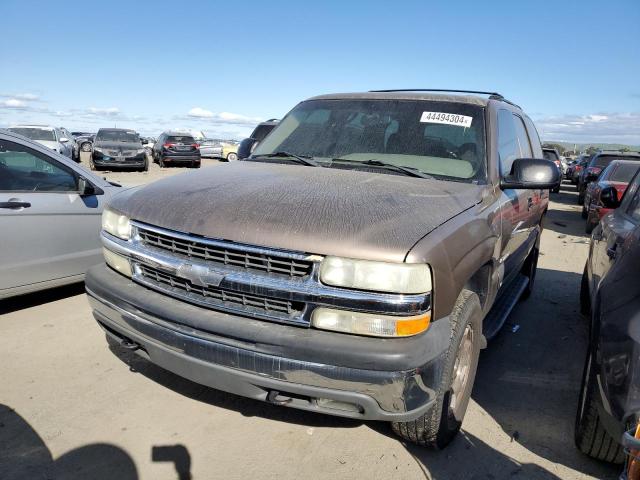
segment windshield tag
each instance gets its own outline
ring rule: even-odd
[[[441,112],[426,112],[426,111],[422,113],[420,120],[421,123],[434,123],[441,124],[458,126],[467,128],[471,126],[472,121],[472,117],[468,116],[461,115]]]

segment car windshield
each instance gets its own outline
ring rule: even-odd
[[[140,139],[137,133],[133,131],[123,130],[100,130],[97,134],[95,140],[97,142],[103,141],[116,142],[137,143],[140,143]]]
[[[38,128],[15,127],[9,129],[12,131],[33,140],[40,141],[56,141],[55,133],[52,129]]]
[[[252,159],[280,152],[311,158],[326,166],[337,159],[348,161],[349,167],[372,169],[365,162],[374,161],[412,168],[437,177],[471,182],[484,180],[486,176],[484,110],[481,106],[460,103],[418,100],[349,99],[345,100],[312,100],[301,103],[291,111],[254,151]],[[380,173],[392,173],[389,168]],[[344,162],[340,162],[340,168],[345,168]]]
[[[637,164],[631,164],[627,163],[618,165],[614,170],[610,176],[609,180],[615,182],[620,182],[629,183],[634,176],[637,172],[640,167],[640,162]]]
[[[612,161],[617,160],[640,160],[640,157],[627,157],[623,158],[619,156],[611,155],[600,155],[592,160],[591,166],[604,167],[608,166]]]
[[[195,143],[195,141],[193,137],[189,136],[168,136],[166,142],[169,143],[193,144]]]

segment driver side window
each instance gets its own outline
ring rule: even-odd
[[[500,165],[500,171],[501,175],[509,174],[514,160],[518,158],[520,154],[518,140],[514,123],[514,116],[510,111],[502,109],[498,111],[498,149]]]
[[[43,154],[20,144],[0,139],[0,191],[11,192],[22,192],[26,191],[43,192],[72,192],[77,191],[77,179],[72,170]]]

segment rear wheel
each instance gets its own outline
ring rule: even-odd
[[[585,231],[587,234],[591,234],[597,224],[591,220],[590,216],[587,216],[586,224],[585,227]]]
[[[538,260],[539,256],[539,248],[534,247],[524,264],[521,271],[529,280],[527,286],[523,292],[521,296],[521,300],[525,300],[529,298],[533,291],[536,276]]]
[[[91,144],[90,142],[86,142],[81,145],[81,151],[86,152],[90,152],[92,148],[91,149]]]
[[[451,334],[449,348],[445,355],[442,377],[436,391],[436,400],[431,410],[412,422],[392,422],[392,428],[395,433],[406,440],[418,444],[439,448],[443,448],[452,441],[460,428],[468,405],[475,378],[482,337],[481,316],[481,307],[478,295],[465,289],[457,301],[449,320],[451,324]]]
[[[89,161],[89,165],[91,170],[96,171],[100,170],[99,169],[99,167],[95,165],[92,156]]]
[[[587,355],[576,417],[575,430],[575,444],[582,452],[598,460],[615,463],[623,463],[625,457],[623,448],[603,427],[597,407],[597,398],[598,392],[596,374],[596,365],[593,360],[593,355],[590,347]]]
[[[159,156],[159,161],[158,161],[160,168],[165,168],[167,165],[162,155]]]
[[[582,315],[588,316],[591,310],[590,305],[589,281],[588,278],[587,266],[586,264],[582,275],[580,293],[580,310]]]
[[[140,169],[141,172],[145,172],[149,170],[149,165],[148,161],[145,161],[145,164]]]
[[[231,153],[228,154],[226,158],[228,162],[229,161],[236,161],[238,158],[236,153],[231,152]]]
[[[588,211],[583,201],[582,211],[581,212],[581,216],[583,219],[587,219],[588,217]]]

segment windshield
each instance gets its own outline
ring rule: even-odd
[[[620,164],[615,168],[610,177],[609,180],[615,182],[620,182],[629,183],[636,173],[640,167],[640,162],[637,164],[630,164],[628,163]]]
[[[627,156],[628,157],[623,158],[613,155],[600,155],[593,159],[591,166],[605,167],[615,160],[640,160],[640,156],[636,158]]]
[[[559,160],[559,158],[556,152],[552,150],[543,150],[543,155],[545,159],[550,160],[555,162],[555,161]]]
[[[96,142],[105,141],[113,142],[134,143],[140,143],[140,139],[137,133],[133,131],[123,130],[100,130],[97,134],[95,140]]]
[[[55,133],[52,129],[34,128],[21,128],[10,128],[9,130],[24,136],[32,140],[41,141],[56,141]]]
[[[416,100],[371,100],[350,99],[346,100],[313,100],[301,103],[291,111],[256,149],[251,158],[281,152],[310,157],[316,160],[329,162],[336,159],[349,160],[356,169],[360,163],[372,160],[413,168],[431,175],[467,181],[484,180],[486,176],[484,118],[483,107],[459,103]]]

